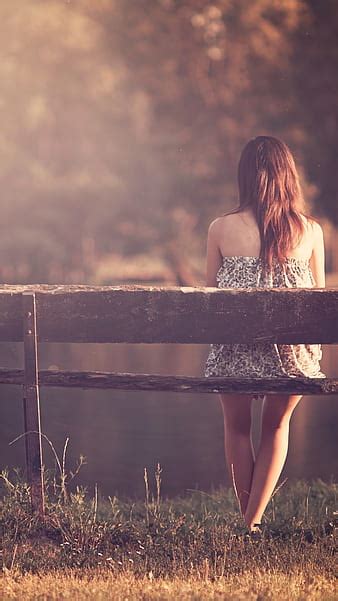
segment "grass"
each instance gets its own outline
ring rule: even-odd
[[[1,544],[1,564],[0,599],[60,599],[72,597],[87,599],[212,599],[336,599],[334,558],[337,530],[337,485],[319,480],[286,482],[273,496],[262,519],[268,527],[261,540],[251,539],[239,512],[236,497],[231,489],[220,488],[208,494],[197,490],[170,500],[161,498],[161,470],[159,465],[155,474],[156,488],[155,495],[150,491],[146,469],[144,473],[145,499],[135,500],[114,497],[102,498],[97,491],[92,499],[79,487],[69,492],[69,477],[63,472],[57,480],[55,474],[46,473],[46,518],[32,514],[30,506],[30,490],[17,469],[11,477],[7,471],[1,473],[2,488],[0,506]]]
[[[233,599],[247,601],[256,601],[266,599],[290,600],[294,599],[330,601],[336,599],[334,582],[321,575],[305,576],[300,572],[289,575],[282,572],[268,570],[244,573],[238,576],[222,577],[213,580],[207,575],[194,573],[194,576],[167,578],[136,577],[134,573],[127,571],[116,575],[106,571],[95,570],[86,572],[80,576],[73,571],[39,576],[30,574],[26,576],[19,574],[3,576],[0,589],[2,599],[40,599],[56,600],[69,599],[108,600],[121,601],[137,599],[186,600],[222,600]]]

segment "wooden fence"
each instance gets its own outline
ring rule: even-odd
[[[207,287],[175,287],[45,285],[2,285],[0,289],[0,342],[24,342],[24,369],[0,369],[0,384],[23,385],[24,423],[26,447],[27,478],[30,485],[33,510],[44,513],[44,490],[39,388],[45,386],[138,390],[160,390],[196,393],[218,393],[222,392],[263,393],[335,394],[338,390],[338,380],[333,378],[263,378],[204,377],[147,374],[38,370],[38,342],[125,343],[183,343],[194,344],[263,342],[285,344],[311,343],[334,344],[338,342],[338,289],[289,289],[285,288],[263,289],[222,289]]]

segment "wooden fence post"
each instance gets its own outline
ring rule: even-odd
[[[32,509],[39,512],[40,514],[44,514],[44,485],[42,455],[42,442],[40,418],[39,388],[38,377],[38,358],[36,316],[36,303],[35,292],[25,291],[22,295],[23,323],[24,361],[24,378],[23,389],[24,421],[26,456],[27,480],[31,488],[31,497]]]

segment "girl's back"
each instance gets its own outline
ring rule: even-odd
[[[264,272],[255,239],[257,233],[253,227],[239,225],[237,230],[235,220],[228,220],[228,227],[224,227],[225,216],[219,222],[221,236],[219,240],[220,246],[225,252],[221,259],[221,263],[216,273],[216,285],[220,288],[268,288],[273,287],[302,288],[313,288],[316,284],[310,265],[309,256],[312,237],[306,235],[292,254],[288,255],[284,264],[274,263],[272,271],[267,274]],[[293,345],[258,342],[251,344],[211,344],[205,367],[205,376],[266,377],[278,377],[282,376],[301,377],[326,377],[319,367],[322,356],[321,344],[301,344]],[[232,254],[225,254],[232,248]]]
[[[254,216],[249,209],[240,213],[231,214],[219,218],[220,222],[219,229],[219,246],[223,256],[227,255],[229,248],[232,249],[233,254],[239,256],[259,256],[260,250],[260,239],[259,230]],[[313,241],[313,233],[310,222],[305,216],[303,218],[306,228],[306,232],[301,241],[296,248],[288,252],[288,256],[307,259],[311,257]]]
[[[223,262],[223,257],[259,257],[261,244],[259,230],[255,217],[249,208],[240,212],[218,217],[209,226],[208,245],[215,248],[217,252],[212,253],[212,247],[209,253],[209,264],[207,268],[207,286],[217,286],[216,274]],[[325,287],[324,251],[323,232],[318,222],[301,214],[305,226],[303,235],[296,246],[286,253],[287,257],[308,261],[313,277],[315,287]]]

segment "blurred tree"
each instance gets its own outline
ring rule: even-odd
[[[319,215],[328,217],[338,226],[338,205],[337,201],[338,179],[337,147],[338,129],[338,6],[336,0],[323,0],[319,2],[312,0],[307,0],[308,11],[306,20],[302,22],[295,39],[293,73],[295,84],[296,96],[295,103],[298,108],[297,114],[300,129],[304,132],[301,140],[302,154],[308,178],[316,188],[315,203]]]
[[[275,4],[265,0],[211,3],[193,0],[178,2],[159,0],[130,1],[126,12],[122,1],[116,3],[118,9],[104,18],[107,33],[114,28],[114,36],[105,36],[109,47],[115,51],[118,37],[124,61],[133,75],[131,82],[134,91],[145,90],[152,102],[152,117],[148,135],[166,160],[168,168],[173,172],[173,188],[167,202],[187,205],[194,211],[198,207],[203,227],[207,216],[224,206],[224,210],[233,203],[237,194],[235,180],[237,163],[240,150],[249,137],[266,130],[293,139],[290,109],[292,105],[292,90],[290,86],[291,52],[290,35],[298,26],[304,10],[303,3],[298,0],[286,0]]]
[[[334,43],[338,25],[333,1],[325,0],[319,4],[311,0],[260,0],[229,2],[225,0],[129,0],[127,10],[125,0],[74,0],[68,3],[57,0],[3,0],[0,6],[1,28],[0,61],[2,125],[0,148],[1,208],[7,234],[0,239],[3,273],[16,273],[27,281],[46,281],[56,273],[66,280],[74,273],[88,281],[98,259],[112,252],[124,255],[159,252],[177,266],[179,248],[183,257],[204,256],[206,227],[210,219],[237,203],[236,168],[241,149],[249,138],[262,132],[280,136],[289,143],[299,161],[307,195],[323,213],[336,220],[335,196],[336,174],[334,169],[337,113],[336,98],[337,47]],[[177,215],[186,215],[178,228]]]

